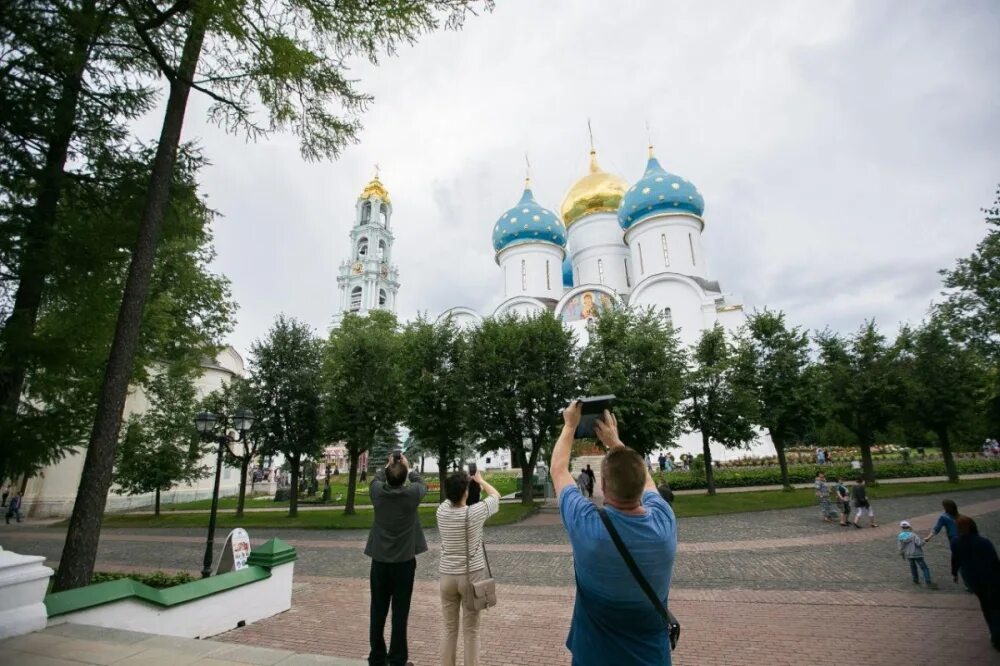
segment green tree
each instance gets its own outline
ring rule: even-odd
[[[896,344],[900,358],[904,402],[902,414],[905,421],[935,434],[944,460],[947,475],[952,482],[958,482],[958,472],[954,459],[952,449],[955,434],[967,428],[968,424],[977,421],[982,411],[988,376],[980,358],[975,352],[950,337],[945,323],[938,317],[933,317],[915,330],[905,328],[901,331]]]
[[[798,327],[789,328],[786,323],[784,313],[764,310],[750,316],[742,332],[743,341],[749,353],[752,373],[752,388],[757,404],[756,411],[760,425],[767,429],[777,453],[784,488],[791,490],[785,449],[789,444],[801,440],[813,430],[820,413],[818,376],[810,360],[808,334]]]
[[[265,404],[255,390],[253,380],[234,376],[230,381],[204,398],[202,404],[204,409],[217,415],[224,415],[231,417],[240,409],[250,409],[255,415],[263,410]],[[240,481],[236,517],[241,518],[244,513],[249,466],[262,452],[262,443],[259,434],[259,422],[255,422],[254,426],[240,435],[239,441],[225,448],[225,461],[227,465],[240,468]]]
[[[405,326],[401,336],[400,375],[403,408],[402,421],[418,441],[437,458],[440,487],[443,488],[449,465],[459,451],[462,441],[468,440],[468,394],[464,374],[467,349],[466,341],[450,318],[434,323],[421,317]]]
[[[193,481],[204,475],[207,469],[200,464],[202,451],[193,425],[197,409],[196,391],[191,372],[165,369],[152,375],[146,389],[146,396],[151,406],[143,413],[130,415],[117,455],[114,480],[118,487],[115,492],[128,495],[155,493],[155,515],[160,516],[160,492],[170,490],[176,483]]]
[[[323,360],[323,410],[328,439],[345,441],[350,463],[345,513],[350,516],[354,511],[359,456],[380,441],[390,440],[395,437],[397,424],[402,415],[399,374],[399,335],[397,321],[393,313],[375,309],[364,316],[348,313],[339,326],[331,332]]]
[[[40,347],[33,353],[18,417],[0,449],[0,465],[10,475],[28,474],[86,444],[92,424],[101,377],[111,343],[121,290],[128,264],[127,244],[138,222],[151,153],[141,150],[127,156],[118,155],[101,167],[102,185],[69,183],[65,187],[57,227],[49,243],[49,252],[60,261],[49,275],[33,338]],[[210,224],[215,214],[199,198],[195,180],[202,161],[197,155],[185,150],[176,175],[160,253],[156,262],[131,385],[142,387],[153,364],[195,372],[204,358],[214,356],[224,336],[231,330],[234,308],[227,280],[209,270],[214,257]],[[8,458],[9,451],[18,455],[16,462]]]
[[[848,340],[828,331],[815,336],[820,352],[819,376],[823,395],[822,403],[829,411],[829,415],[854,434],[862,455],[863,474],[869,483],[874,482],[874,469],[871,450],[878,434],[886,431],[899,412],[902,389],[896,350],[889,346],[873,321],[868,321]]]
[[[681,410],[685,432],[701,432],[708,495],[715,495],[714,475],[710,445],[713,441],[727,448],[739,448],[747,445],[757,437],[753,426],[757,421],[757,404],[753,389],[751,356],[745,345],[738,347],[728,340],[722,327],[717,324],[713,328],[703,331],[690,356],[692,366],[686,379],[685,401]]]
[[[289,517],[297,516],[301,464],[307,457],[319,455],[324,442],[320,406],[320,371],[324,347],[309,326],[280,314],[265,339],[255,341],[251,347],[250,386],[254,396],[255,422],[251,435],[258,441],[263,454],[283,453],[292,476],[289,502]]]
[[[480,327],[470,332],[466,369],[470,432],[479,440],[481,452],[507,448],[511,452],[513,461],[521,470],[523,486],[522,501],[527,504],[533,501],[533,477],[537,461],[554,442],[563,424],[561,411],[579,392],[577,365],[578,354],[572,333],[548,311],[525,318],[512,315],[485,320]],[[524,445],[530,442],[530,452]]]
[[[379,0],[363,3],[332,4],[300,0],[285,0],[278,7],[237,0],[223,3],[198,0],[177,3],[163,12],[154,3],[134,4],[126,0],[123,4],[135,28],[135,43],[153,58],[170,86],[143,212],[132,249],[131,261],[98,401],[82,478],[54,588],[58,591],[84,585],[90,577],[96,555],[100,510],[110,482],[111,462],[120,426],[119,422],[136,353],[143,312],[164,217],[169,204],[169,185],[175,166],[188,99],[193,87],[213,98],[210,117],[253,138],[277,130],[290,130],[299,137],[302,153],[308,159],[336,156],[342,147],[355,139],[359,124],[355,116],[369,99],[354,89],[345,69],[350,56],[366,57],[374,63],[381,52],[393,50],[399,43],[413,43],[419,35],[439,26],[439,14],[444,12],[448,26],[457,27],[472,8],[466,0]],[[185,32],[180,50],[164,48],[155,37],[173,24]],[[253,112],[255,105],[265,107],[268,121],[259,123]],[[348,113],[344,118],[328,111],[332,100]]]
[[[614,409],[622,440],[643,455],[673,445],[680,426],[678,408],[683,396],[684,386],[685,358],[676,333],[663,317],[651,311],[638,312],[624,310],[605,313],[591,327],[589,341],[582,354],[580,365],[586,395],[614,394],[617,398]]]

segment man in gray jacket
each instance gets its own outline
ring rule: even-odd
[[[368,659],[370,666],[408,666],[407,626],[416,566],[416,555],[427,551],[427,545],[419,522],[418,507],[427,490],[417,471],[410,472],[407,459],[399,453],[393,453],[386,467],[377,471],[369,487],[371,500],[374,507],[374,523],[369,535],[364,554],[372,558],[370,581],[371,602],[370,611],[370,653]],[[384,638],[384,628],[390,605],[392,609],[392,632],[388,654]]]

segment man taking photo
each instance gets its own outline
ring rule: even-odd
[[[408,660],[407,626],[416,566],[416,555],[427,551],[427,546],[418,517],[418,507],[427,490],[418,472],[410,472],[407,459],[398,451],[390,454],[387,466],[377,472],[369,487],[371,500],[374,507],[374,521],[364,553],[372,559],[370,578],[370,652],[368,660],[370,666],[413,666]],[[390,646],[387,654],[384,636],[384,629],[390,604],[392,608],[392,624]]]
[[[582,496],[569,471],[570,451],[581,416],[581,403],[575,400],[563,411],[564,427],[553,451],[551,462],[551,474],[559,502],[561,516],[572,546],[576,578],[576,600],[566,645],[572,654],[574,666],[671,664],[669,632],[666,623],[632,574],[604,524],[596,506]],[[673,511],[660,495],[641,455],[620,441],[615,417],[606,410],[602,419],[595,422],[596,436],[609,449],[601,465],[601,481],[606,514],[641,573],[665,608],[677,545],[676,520]]]

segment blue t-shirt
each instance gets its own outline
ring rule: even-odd
[[[942,528],[945,528],[949,543],[953,542],[958,537],[956,521],[947,513],[942,513],[939,518],[933,529],[933,534],[938,534]]]
[[[574,485],[562,489],[559,500],[561,517],[570,539],[573,551],[577,590],[570,630],[566,645],[572,654],[574,666],[635,665],[671,665],[668,630],[663,620],[630,572],[603,523],[594,504],[583,496]],[[677,544],[676,518],[671,508],[656,491],[648,491],[642,496],[645,515],[628,515],[608,506],[606,512],[645,578],[666,605]]]

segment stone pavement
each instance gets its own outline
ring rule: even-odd
[[[297,654],[291,651],[238,645],[217,641],[187,639],[81,625],[63,624],[39,632],[0,641],[0,665],[21,666],[106,666],[242,666],[248,664],[264,666],[363,666],[367,661],[311,654]]]
[[[680,519],[680,546],[671,589],[671,607],[684,625],[675,663],[719,665],[800,664],[835,658],[857,664],[1000,664],[1000,654],[992,651],[976,600],[950,581],[948,545],[939,537],[924,550],[940,591],[912,585],[907,568],[895,552],[898,520],[910,519],[921,533],[934,522],[944,496],[954,497],[963,513],[975,516],[984,535],[1000,542],[1000,489],[982,489],[937,495],[879,500],[874,504],[882,527],[857,529],[821,523],[816,507]],[[528,521],[487,531],[494,574],[499,581],[500,604],[485,615],[482,626],[483,664],[567,664],[570,660],[563,646],[574,599],[572,561],[565,533],[551,508]],[[352,658],[365,657],[367,650],[369,560],[362,555],[365,531],[298,530],[273,531],[299,549],[293,607],[289,612],[217,637],[217,641]],[[106,570],[155,569],[196,571],[200,565],[205,532],[185,529],[115,530],[102,532],[98,567]],[[441,620],[437,588],[438,534],[427,529],[430,552],[419,557],[410,626],[411,659],[419,666],[438,663]],[[62,547],[62,528],[0,528],[0,542],[5,548],[44,555],[55,565]],[[252,534],[255,542],[274,534]]]

